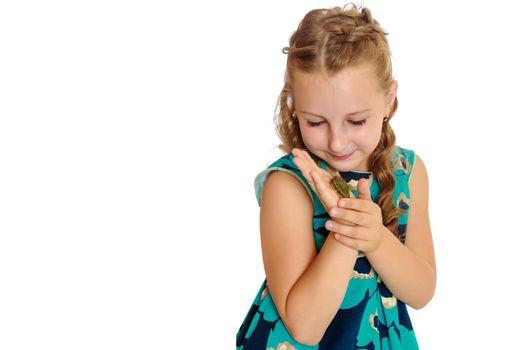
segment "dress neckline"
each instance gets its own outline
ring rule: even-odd
[[[348,182],[352,180],[358,181],[359,179],[363,178],[368,179],[371,177],[372,173],[373,172],[369,172],[355,171],[350,170],[345,172],[339,171],[339,173],[344,180]]]
[[[346,182],[354,181],[358,181],[358,180],[363,178],[368,179],[373,178],[373,176],[372,172],[368,171],[356,171],[351,170],[343,172],[341,171],[337,171]],[[323,169],[328,171],[328,164],[322,159],[320,159],[321,166]]]

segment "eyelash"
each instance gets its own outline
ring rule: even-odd
[[[324,123],[323,121],[319,122],[313,122],[307,121],[308,125],[312,127],[317,127]],[[364,125],[366,123],[366,119],[363,120],[354,122],[352,122],[350,123],[357,126]]]

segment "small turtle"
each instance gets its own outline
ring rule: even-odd
[[[350,190],[348,183],[339,175],[334,175],[330,183],[332,188],[334,189],[340,198],[350,198],[349,192]]]

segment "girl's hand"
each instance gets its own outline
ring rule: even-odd
[[[306,179],[313,190],[316,194],[327,211],[331,208],[338,205],[337,204],[339,197],[330,185],[331,180],[333,176],[325,170],[319,167],[306,151],[295,148],[291,151],[294,156],[293,160],[294,164],[298,167],[302,174]],[[351,191],[350,191],[350,197],[356,198]]]
[[[344,198],[339,200],[337,208],[332,208],[329,213],[331,217],[347,222],[354,223],[353,227],[347,224],[328,220],[325,224],[326,228],[336,233],[335,236],[336,240],[347,246],[361,251],[366,254],[374,251],[381,245],[384,235],[388,229],[383,225],[381,207],[372,201],[368,182],[365,178],[358,181],[358,198]],[[335,209],[336,213],[332,212]]]
[[[369,185],[367,179],[360,179],[358,182],[358,198],[356,198],[350,190],[349,194],[351,198],[340,198],[330,185],[332,177],[328,172],[323,169],[319,168],[307,152],[294,148],[292,151],[294,157],[293,161],[299,169],[317,195],[332,219],[325,223],[326,228],[335,233],[335,237],[341,244],[361,251],[365,253],[376,250],[380,245],[386,228],[382,223],[382,215],[381,208],[372,200]],[[337,213],[334,214],[331,209],[336,209]]]

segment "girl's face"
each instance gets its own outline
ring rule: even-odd
[[[392,110],[397,90],[397,82],[394,81],[387,95],[380,91],[378,82],[370,65],[361,65],[348,68],[328,79],[319,73],[294,72],[295,107],[303,142],[310,152],[324,160],[334,169],[341,171],[369,171],[367,162],[370,155],[379,143],[382,128],[383,120]],[[334,156],[344,156],[351,154],[344,159],[338,159]]]

